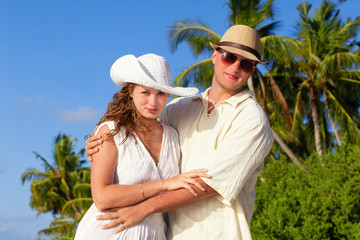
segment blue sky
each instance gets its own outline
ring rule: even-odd
[[[47,214],[36,217],[36,211],[29,208],[30,192],[29,184],[21,185],[20,175],[28,168],[42,169],[41,163],[31,151],[36,151],[51,162],[53,141],[56,135],[61,132],[78,139],[76,146],[77,151],[85,146],[83,136],[91,131],[106,109],[107,103],[118,89],[109,78],[109,70],[113,62],[120,56],[131,53],[137,56],[148,53],[154,53],[164,56],[169,62],[172,69],[173,78],[184,68],[200,60],[195,58],[185,45],[181,46],[175,53],[171,52],[167,36],[167,27],[177,20],[184,20],[188,18],[200,18],[214,31],[222,35],[229,25],[227,18],[229,11],[225,5],[226,1],[212,0],[189,1],[149,0],[118,1],[112,0],[103,1],[81,0],[0,0],[0,108],[2,115],[0,119],[1,132],[0,145],[0,239],[15,240],[35,239],[39,230],[48,226],[53,217]],[[296,0],[275,0],[276,20],[281,20],[282,26],[278,31],[279,35],[292,36],[298,15],[295,6],[302,1]],[[355,18],[360,8],[360,0],[347,0],[341,7],[341,16]],[[311,1],[314,8],[320,5],[321,0]]]

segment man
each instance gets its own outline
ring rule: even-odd
[[[187,171],[198,168],[206,168],[211,178],[196,178],[207,190],[204,192],[196,188],[198,196],[194,196],[185,189],[181,189],[164,193],[146,200],[136,205],[121,209],[114,213],[101,216],[97,219],[116,219],[103,227],[108,228],[121,224],[117,231],[121,231],[143,220],[147,215],[157,212],[168,212],[169,222],[168,239],[251,239],[250,228],[250,221],[254,210],[255,192],[255,186],[258,174],[262,170],[264,159],[271,149],[273,138],[267,117],[259,105],[251,98],[252,93],[243,89],[244,85],[256,69],[256,65],[266,63],[260,59],[260,38],[254,29],[243,25],[236,25],[229,28],[217,45],[210,43],[214,51],[212,57],[214,68],[214,74],[211,87],[198,96],[174,99],[163,112],[162,121],[176,128],[179,134],[182,153],[181,172]],[[94,146],[88,143],[87,150],[88,155],[94,153],[88,149]]]

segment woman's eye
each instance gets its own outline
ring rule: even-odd
[[[140,93],[144,94],[148,94],[150,93],[146,91],[144,91]]]
[[[166,94],[163,92],[160,92],[157,94],[162,96]]]

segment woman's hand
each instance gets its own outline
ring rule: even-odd
[[[206,169],[196,169],[191,171],[180,174],[171,178],[165,179],[163,180],[163,184],[164,190],[170,191],[171,190],[179,189],[180,188],[184,188],[191,192],[193,195],[197,196],[197,194],[192,185],[194,185],[198,188],[203,191],[205,191],[205,188],[197,181],[193,178],[199,177],[203,177],[207,178],[211,177],[205,173],[209,171]]]

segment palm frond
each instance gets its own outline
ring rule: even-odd
[[[193,86],[193,85],[206,88],[211,85],[212,78],[213,74],[213,70],[212,59],[210,58],[211,59],[206,59],[196,63],[184,70],[181,74],[176,77],[174,81],[175,85],[186,86]]]
[[[67,214],[73,216],[74,214],[73,210],[73,206],[77,207],[80,212],[79,212],[80,214],[86,212],[93,202],[92,198],[88,198],[84,197],[85,198],[77,198],[66,202],[62,208],[62,210],[61,210],[63,214]]]
[[[220,36],[207,27],[204,23],[199,20],[191,20],[190,19],[183,21],[176,21],[174,25],[169,26],[169,34],[170,44],[172,52],[176,51],[178,45],[184,42],[192,49],[195,56],[197,56],[202,53],[211,51],[211,46],[210,48],[209,42],[213,42],[217,43],[222,38]]]
[[[47,172],[40,171],[36,169],[32,168],[28,168],[21,176],[21,180],[23,185],[26,181],[37,180],[43,179],[49,176],[50,174]]]
[[[296,103],[295,106],[293,114],[293,123],[291,131],[294,132],[298,121],[298,119],[299,117],[301,121],[302,120],[301,111],[303,104],[302,105],[303,100],[302,95],[302,89],[307,86],[307,82],[305,81],[303,81],[303,82],[297,91]]]
[[[277,35],[272,35],[270,36],[265,36],[261,38],[261,44],[262,54],[265,59],[275,63],[278,65],[282,65],[289,68],[291,64],[294,65],[295,57],[293,54],[295,52],[300,48],[300,42],[294,39]]]
[[[336,98],[331,91],[328,90],[326,91],[329,97],[329,99],[335,103],[337,107],[341,112],[348,120],[350,122],[353,124],[355,124],[350,116],[339,102]]]

